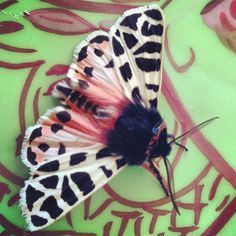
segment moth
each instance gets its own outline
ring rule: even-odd
[[[161,86],[162,55],[163,47],[164,27],[163,14],[158,5],[150,5],[129,10],[122,15],[111,28],[109,32],[99,31],[92,33],[81,43],[76,47],[73,58],[66,80],[58,82],[53,89],[52,95],[61,101],[61,105],[49,110],[40,118],[35,126],[28,128],[25,135],[21,156],[24,163],[29,167],[31,176],[25,183],[20,193],[20,205],[30,231],[39,230],[49,225],[66,214],[113,178],[117,174],[128,165],[141,165],[147,161],[162,184],[161,177],[155,165],[155,159],[161,157],[166,161],[171,149],[166,125],[157,109]],[[172,138],[172,142],[176,140]]]

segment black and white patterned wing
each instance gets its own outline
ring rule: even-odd
[[[96,191],[103,186],[122,169],[125,164],[126,164],[122,158],[118,156],[113,156],[109,153],[107,151],[104,145],[96,143],[92,146],[80,148],[77,152],[75,150],[50,159],[37,166],[37,170],[34,171],[33,175],[29,180],[25,181],[25,185],[20,194],[20,204],[23,216],[25,216],[28,230],[33,231],[39,230],[49,225],[66,214]]]
[[[111,47],[113,51],[113,60],[115,68],[126,95],[128,98],[136,103],[141,103],[146,107],[157,108],[158,98],[161,84],[162,52],[164,32],[163,14],[158,5],[151,5],[129,10],[124,13],[111,28],[109,35],[110,39]]]

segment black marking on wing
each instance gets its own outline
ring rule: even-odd
[[[59,170],[59,162],[58,160],[54,160],[54,161],[49,162],[45,164],[44,164],[38,168],[38,171],[49,172],[55,171]]]
[[[132,74],[130,66],[128,62],[127,61],[124,65],[120,66],[120,67],[119,69],[122,76],[125,81],[128,82],[128,80],[130,80],[132,76]]]
[[[56,123],[54,123],[53,125],[52,123],[51,130],[53,133],[57,133],[58,131],[63,129],[63,125]]]
[[[89,88],[89,84],[84,80],[78,80],[79,87],[82,89],[88,89]]]
[[[143,24],[142,29],[141,27],[141,31],[142,35],[146,36],[150,36],[154,35],[161,36],[163,32],[163,26],[160,24],[156,25],[152,25],[148,23],[150,22],[146,21]]]
[[[119,169],[123,166],[127,164],[127,161],[123,158],[119,159],[116,160],[117,169]]]
[[[117,57],[123,54],[124,54],[124,49],[118,40],[114,37],[112,39],[113,50],[115,54],[116,57],[117,55]]]
[[[143,14],[138,13],[137,14],[133,14],[129,16],[125,17],[125,18],[120,24],[121,26],[125,26],[131,28],[129,29],[137,30],[137,24],[138,18]]]
[[[139,88],[137,87],[135,87],[132,91],[132,98],[133,98],[135,102],[140,103],[141,100],[142,102],[142,97],[141,97]]]
[[[160,69],[161,62],[160,59],[156,59],[144,58],[140,57],[135,59],[136,63],[140,70],[141,69],[143,71],[148,72],[159,71]]]
[[[84,109],[86,113],[90,110],[89,109],[93,106],[93,103],[90,101],[88,101],[85,105]]]
[[[99,35],[94,38],[90,40],[91,45],[92,43],[96,43],[100,44],[105,41],[109,41],[108,37],[103,35]]]
[[[95,186],[89,174],[85,172],[79,172],[71,174],[71,178],[72,180],[77,186],[82,193],[83,191],[83,196],[87,195],[90,192],[95,188]]]
[[[132,34],[131,34],[124,32],[123,35],[125,42],[128,48],[130,49],[136,45],[138,41],[134,35]]]
[[[108,179],[111,175],[112,177],[112,171],[107,169],[104,165],[99,167],[100,168],[101,168],[104,173]]]
[[[32,151],[32,149],[33,148],[29,147],[27,149],[27,160],[33,165],[37,165],[36,158],[36,153]]]
[[[57,175],[54,175],[50,176],[40,180],[39,182],[46,188],[48,188],[55,189],[57,186],[59,179]]]
[[[107,68],[113,68],[114,67],[114,63],[113,60],[109,60],[111,61],[104,67]]]
[[[78,200],[78,199],[72,189],[70,188],[69,183],[67,176],[64,176],[62,187],[62,190],[61,197],[67,204],[71,206],[75,204]]]
[[[40,143],[38,146],[38,147],[42,152],[46,152],[49,148],[50,146],[46,143]]]
[[[62,111],[57,113],[56,114],[57,119],[63,123],[69,122],[71,120],[71,116],[70,113],[69,113],[66,111]]]
[[[115,35],[116,33],[116,36],[120,37],[120,32],[117,28]]]
[[[58,155],[64,154],[66,152],[65,145],[62,143],[60,143],[59,150],[58,151]]]
[[[156,98],[152,100],[149,100],[149,101],[151,108],[156,108],[158,103],[157,98]]]
[[[109,148],[104,148],[102,149],[101,149],[97,152],[96,157],[96,159],[101,159],[102,158],[111,156],[111,152],[110,152]]]
[[[73,103],[75,103],[80,95],[81,95],[81,93],[77,91],[73,91],[75,92],[71,93],[70,97],[70,101]]]
[[[29,210],[30,211],[32,211],[33,205],[36,201],[45,195],[44,193],[40,191],[35,189],[35,188],[30,185],[28,185],[26,191],[25,190],[26,194],[26,203]]]
[[[54,219],[55,219],[60,216],[63,212],[63,210],[58,206],[57,201],[54,196],[49,196],[42,204],[40,208],[40,211],[44,211],[48,212],[51,218]]]
[[[80,152],[82,153],[77,153],[70,156],[70,164],[71,166],[76,165],[86,160],[86,154],[88,153],[84,152]]]
[[[57,85],[56,87],[58,91],[59,91],[65,95],[67,98],[73,90],[70,88],[65,87],[60,85]]]
[[[35,139],[38,137],[41,137],[42,135],[42,127],[37,127],[39,128],[34,129],[31,134],[29,139],[29,143],[30,143]]]
[[[94,51],[95,55],[99,57],[100,57],[104,54],[102,50],[98,49],[95,48]]]
[[[152,10],[148,10],[144,12],[147,16],[152,18],[153,19],[158,21],[162,20],[162,16],[160,12],[160,11],[153,9]]]
[[[31,222],[32,222],[34,226],[39,227],[44,225],[47,224],[48,220],[42,217],[36,215],[32,215],[31,218]]]
[[[84,74],[89,77],[92,77],[93,76],[92,71],[93,73],[93,67],[85,67],[84,70]]]
[[[159,88],[159,85],[153,84],[148,84],[146,83],[145,85],[147,89],[152,90],[155,92],[158,92]]]
[[[156,42],[146,42],[133,53],[135,55],[137,55],[141,53],[160,53],[162,47],[160,43]]]
[[[83,95],[78,98],[77,107],[80,108],[84,105],[87,99],[86,96]]]
[[[78,55],[77,62],[79,62],[83,60],[88,56],[87,53],[87,47],[89,46],[84,46],[80,51]]]

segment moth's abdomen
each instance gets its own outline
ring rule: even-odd
[[[131,103],[125,107],[122,113],[118,119],[114,127],[107,135],[107,143],[108,147],[112,152],[117,154],[122,155],[129,165],[139,165],[143,163],[146,159],[145,153],[148,145],[153,134],[152,129],[155,124],[161,122],[162,118],[156,110],[151,109],[147,109],[141,106],[136,104]]]

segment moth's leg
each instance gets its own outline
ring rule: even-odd
[[[151,169],[154,173],[155,174],[157,179],[161,185],[167,197],[169,197],[169,194],[166,188],[163,183],[162,178],[158,169],[153,162],[155,162],[151,160],[147,160],[149,161],[149,165]]]

